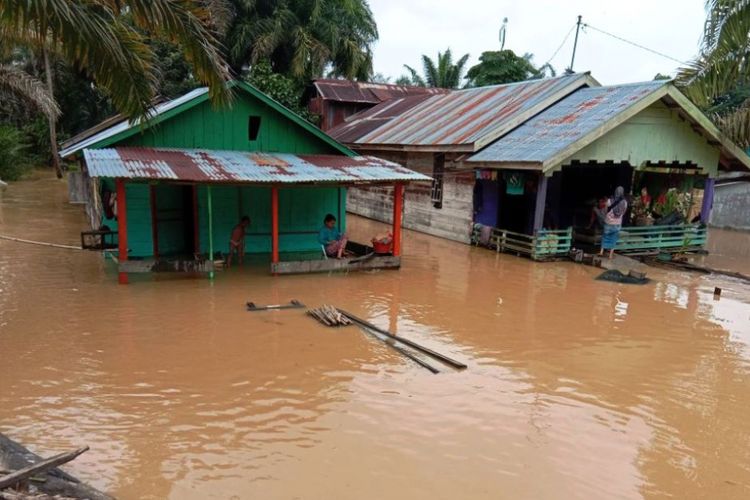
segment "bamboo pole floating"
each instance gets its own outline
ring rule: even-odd
[[[439,370],[425,361],[416,356],[402,347],[396,345],[394,340],[387,338],[382,338],[377,331],[359,323],[361,331],[362,330],[376,338],[404,356],[435,374],[439,373]]]
[[[42,246],[75,250],[83,250],[83,248],[79,246],[60,244],[53,243],[43,242],[12,237],[4,235],[0,235],[0,239],[17,242]]]
[[[340,313],[355,323],[366,327],[391,339],[395,340],[443,362],[457,369],[463,369],[467,368],[467,365],[430,349],[408,339],[394,335],[393,334],[347,312],[341,309],[337,309]]]

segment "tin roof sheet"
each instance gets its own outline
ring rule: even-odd
[[[668,84],[665,80],[641,83],[589,88],[580,89],[526,122],[500,139],[469,158],[468,162],[528,162],[541,163],[555,155],[623,112]]]
[[[429,177],[405,168],[398,164],[374,157],[362,156],[349,157],[342,155],[297,155],[281,153],[270,153],[163,148],[120,147],[101,149],[85,149],[83,153],[90,177],[125,178],[151,180],[171,180],[206,183],[272,183],[291,184],[314,183],[367,183],[429,181]]]
[[[577,89],[585,86],[598,84],[586,73],[546,79],[533,80],[509,84],[452,91],[448,94],[414,97],[387,101],[353,117],[348,122],[328,132],[338,140],[351,145],[395,146],[466,146],[473,152],[477,142],[493,140],[518,125],[517,121],[530,117]],[[404,106],[400,113],[395,113],[398,106]]]
[[[59,154],[63,158],[86,148],[103,140],[107,139],[132,128],[140,126],[141,120],[136,120],[131,122],[120,115],[116,115],[91,128],[94,129],[104,127],[104,129],[92,135],[87,133],[92,129],[83,132],[77,136],[83,139],[76,141],[68,141],[64,144],[65,148],[61,150]],[[153,118],[192,100],[209,92],[207,87],[202,87],[193,90],[177,98],[164,102],[155,105],[148,117]],[[123,119],[117,121],[118,116]]]
[[[340,79],[317,79],[313,84],[319,96],[324,99],[341,102],[377,104],[395,98],[417,95],[434,95],[448,93],[448,89],[420,87],[416,86],[353,81]]]

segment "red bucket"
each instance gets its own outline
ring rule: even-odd
[[[393,242],[391,240],[385,243],[377,240],[372,241],[374,253],[379,254],[388,254],[392,253]]]

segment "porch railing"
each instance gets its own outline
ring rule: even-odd
[[[531,235],[495,228],[490,238],[490,246],[495,248],[499,252],[507,252],[525,255],[535,260],[547,260],[567,255],[571,249],[572,241],[572,228],[561,230],[539,230],[535,235]]]
[[[641,226],[630,226],[622,229],[615,250],[625,252],[633,252],[654,250],[671,251],[695,251],[705,247],[707,240],[707,227],[696,224],[685,224],[681,225]]]

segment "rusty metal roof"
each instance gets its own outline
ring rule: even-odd
[[[670,82],[660,81],[580,89],[526,122],[494,143],[469,158],[467,162],[498,162],[518,163],[525,162],[542,163],[597,129],[623,112],[662,89]]]
[[[327,100],[340,102],[377,104],[395,98],[417,95],[434,95],[448,93],[449,89],[430,88],[406,85],[389,84],[368,82],[362,82],[339,79],[319,79],[312,82],[319,96]]]
[[[597,82],[586,73],[546,79],[533,80],[509,84],[452,91],[448,94],[413,97],[387,101],[354,116],[346,123],[328,132],[337,140],[358,147],[413,149],[429,149],[452,148],[457,150],[476,151],[577,89],[587,86],[598,86]]]
[[[362,156],[349,157],[342,155],[297,155],[281,153],[270,153],[163,148],[118,147],[103,149],[84,149],[84,156],[89,175],[93,177],[124,178],[150,180],[168,180],[207,183],[270,183],[293,184],[316,183],[368,183],[430,181],[429,177],[405,168],[398,164],[374,157]]]

